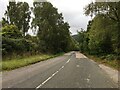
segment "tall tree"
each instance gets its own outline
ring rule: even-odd
[[[113,52],[112,49],[113,51],[112,47],[112,43],[113,45],[112,40],[112,35],[111,31],[113,30],[114,26],[113,27],[113,22],[107,18],[104,18],[103,15],[97,15],[93,20],[92,26],[91,27],[88,33],[89,35],[89,40],[90,38],[89,43],[89,47],[91,51],[91,53],[96,54],[106,53],[105,54],[111,53]]]
[[[51,51],[59,52],[60,51],[66,51],[67,47],[68,47],[70,38],[71,38],[70,35],[69,28],[70,28],[68,23],[64,22],[63,19],[62,14],[59,14],[56,8],[54,8],[52,4],[48,2],[35,2],[33,3],[34,7],[33,10],[35,18],[33,18],[33,22],[32,23],[33,27],[38,27],[38,34],[37,34],[40,40],[44,41],[44,42],[46,46],[46,48],[47,48]]]
[[[88,52],[89,51],[88,46],[88,42],[89,40],[87,31],[84,31],[81,27],[81,31],[77,33],[79,34],[78,35],[79,39],[78,37],[79,47],[81,52]]]
[[[93,3],[92,1],[92,3],[88,5],[85,9],[85,14],[88,15],[92,16],[95,15],[100,14],[104,14],[105,16],[106,17],[107,17],[117,22],[120,22],[120,15],[119,17],[120,9],[120,2],[97,2]]]
[[[9,6],[7,6],[7,10],[5,14],[7,16],[7,20],[9,23],[10,24],[14,24],[18,27],[19,31],[20,29],[24,37],[25,35],[25,34],[28,30],[29,29],[30,15],[31,12],[30,11],[28,3],[24,2],[17,2],[19,3],[13,2],[9,2]]]
[[[119,42],[120,38],[120,32],[119,34],[120,30],[120,1],[118,2],[97,2],[89,4],[85,9],[85,14],[88,15],[93,16],[94,15],[101,14],[105,17],[106,17],[111,20],[113,20],[114,23],[115,21],[117,28],[116,26],[117,32],[117,36],[116,34],[117,40],[116,38],[117,52],[119,56],[120,52],[120,40]]]

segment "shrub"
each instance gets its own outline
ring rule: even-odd
[[[114,55],[112,54],[110,54],[106,56],[106,60],[115,60],[117,57]]]
[[[9,38],[21,38],[22,36],[22,32],[21,34],[20,30],[18,30],[17,26],[13,25],[7,25],[3,27],[2,28],[2,36]]]
[[[29,54],[36,53],[38,51],[38,47],[37,44],[23,38],[19,39],[16,39],[3,37],[2,44],[2,53],[3,57],[7,55],[11,55],[9,54],[13,55],[15,53],[19,55],[22,55],[26,53],[31,53]]]

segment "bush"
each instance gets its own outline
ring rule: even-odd
[[[2,36],[9,38],[21,38],[22,36],[22,32],[21,34],[20,30],[18,30],[17,26],[13,25],[7,25],[3,27],[2,28]]]
[[[105,56],[101,56],[100,59],[105,59],[107,57]]]
[[[2,52],[2,54],[4,61],[7,57],[7,59],[14,58],[15,56],[15,58],[19,56],[21,57],[25,55],[37,54],[40,52],[40,48],[41,50],[45,48],[41,46],[39,49],[39,46],[37,37],[28,35],[28,33],[23,39],[22,32],[21,34],[20,30],[18,30],[17,26],[13,25],[9,25],[7,24],[3,27],[2,28],[2,34],[1,32],[2,38],[2,50],[1,48]]]
[[[113,55],[114,54],[110,54],[106,56],[105,59],[108,60],[113,60],[117,59],[117,56]]]
[[[3,37],[2,44],[2,53],[3,57],[7,56],[11,54],[12,56],[15,52],[17,55],[22,55],[26,53],[32,54],[37,52],[38,51],[38,47],[36,43],[32,43],[32,42],[23,38],[21,39],[16,39]]]

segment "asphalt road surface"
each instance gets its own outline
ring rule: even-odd
[[[45,61],[40,62],[33,65],[32,65],[7,72],[3,72],[2,77],[2,88],[37,88],[35,89],[42,88],[117,88],[117,84],[113,82],[111,78],[95,63],[87,58],[82,57],[80,58],[76,58],[75,52],[72,52],[72,53],[61,56]]]

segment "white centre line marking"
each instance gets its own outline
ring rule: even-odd
[[[70,58],[66,63],[66,64],[70,62]]]
[[[80,67],[78,64],[76,67]]]
[[[61,67],[64,68],[64,66]]]
[[[41,84],[37,87],[35,88],[38,89],[39,88],[52,78],[52,76],[47,79]]]
[[[54,76],[61,70],[66,66],[64,64],[59,70],[52,74],[52,76],[51,76],[48,78],[38,86],[35,88],[37,89],[41,87],[47,82],[51,79],[52,79],[53,76]],[[70,60],[70,59],[65,63],[67,64]]]
[[[88,84],[90,80],[89,78],[86,79],[87,81]]]

